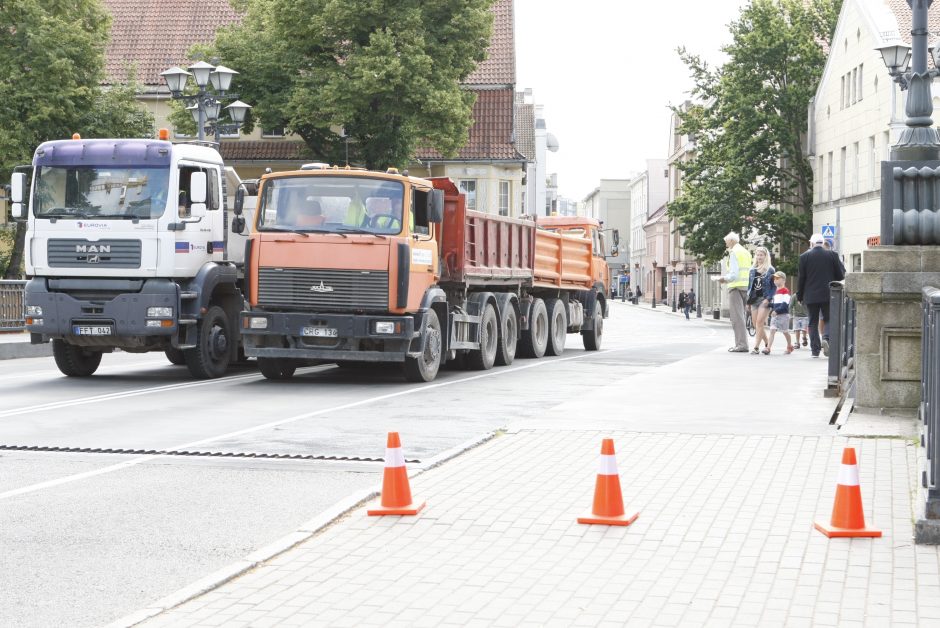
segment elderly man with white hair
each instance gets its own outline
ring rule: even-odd
[[[751,254],[740,243],[740,236],[734,232],[729,232],[724,239],[728,253],[723,262],[724,272],[717,281],[724,283],[728,286],[730,316],[734,335],[734,345],[727,351],[748,353],[745,313],[750,266],[753,264]]]

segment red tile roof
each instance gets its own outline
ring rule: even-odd
[[[513,89],[500,90],[476,90],[477,98],[472,115],[474,122],[470,129],[467,143],[454,158],[444,158],[436,151],[429,149],[420,149],[415,157],[422,161],[504,160],[519,160],[524,159],[516,150],[512,142],[514,99]]]
[[[227,0],[103,0],[112,17],[112,37],[106,53],[106,71],[109,82],[121,82],[125,80],[129,66],[136,66],[137,80],[147,86],[161,86],[163,82],[159,74],[170,67],[190,65],[186,54],[193,44],[213,42],[217,29],[240,19]]]
[[[309,152],[304,142],[285,140],[262,141],[252,140],[222,140],[221,145],[221,153],[224,160],[302,160],[308,158]]]
[[[479,64],[475,71],[470,74],[463,84],[469,86],[487,85],[494,86],[515,85],[515,56],[513,0],[496,0],[491,8],[494,15],[491,38],[486,59]]]

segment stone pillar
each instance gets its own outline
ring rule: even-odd
[[[940,246],[881,246],[862,252],[862,273],[848,273],[845,280],[845,294],[856,300],[857,316],[855,367],[856,375],[856,412],[914,416],[920,403],[921,379],[922,289],[926,286],[940,287]]]

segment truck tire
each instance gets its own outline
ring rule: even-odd
[[[548,316],[548,331],[547,338],[548,340],[545,353],[551,356],[558,356],[563,355],[567,333],[567,318],[566,309],[564,303],[561,299],[547,299],[545,303]]]
[[[519,339],[519,324],[516,309],[512,302],[506,302],[500,314],[500,332],[495,361],[495,365],[504,366],[509,365],[513,362],[516,352]]]
[[[60,339],[52,340],[54,360],[57,366],[62,373],[70,377],[86,377],[92,375],[99,367],[102,357],[102,353],[71,345]]]
[[[294,374],[296,370],[296,365],[289,360],[280,358],[258,358],[257,360],[259,369],[264,377],[271,380],[283,380],[290,379]]]
[[[186,363],[184,354],[181,349],[173,348],[169,348],[164,351],[165,355],[169,362],[175,365],[183,365]]]
[[[593,324],[592,329],[581,332],[584,349],[590,351],[595,351],[600,350],[603,333],[603,315],[600,301],[595,301],[593,316]]]
[[[529,324],[528,329],[522,331],[518,349],[520,355],[529,358],[541,358],[545,353],[548,340],[548,317],[545,303],[540,299],[534,299],[529,314]]]
[[[196,347],[183,351],[187,366],[192,376],[199,379],[210,379],[222,376],[226,371],[230,362],[234,337],[229,318],[220,306],[211,306],[205,316],[198,322]]]
[[[486,304],[480,322],[480,349],[471,350],[468,355],[468,365],[471,370],[488,370],[495,364],[499,337],[499,320],[493,304]]]
[[[442,344],[441,325],[435,310],[429,309],[426,314],[422,331],[424,339],[424,351],[419,357],[406,357],[403,366],[405,376],[408,381],[421,383],[433,381],[437,376],[441,363],[441,350]]]

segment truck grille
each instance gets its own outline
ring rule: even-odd
[[[92,241],[81,239],[50,239],[47,243],[47,252],[49,267],[70,268],[78,267],[85,268],[93,267],[114,268],[140,268],[141,262],[141,240],[104,240]]]
[[[331,270],[319,269],[261,268],[259,272],[258,295],[260,305],[268,307],[293,308],[312,311],[388,311],[388,271]]]

